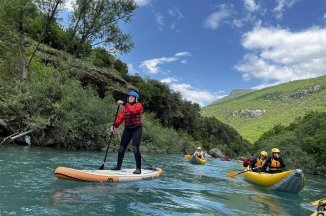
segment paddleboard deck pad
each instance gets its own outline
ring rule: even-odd
[[[54,175],[59,179],[77,181],[91,182],[106,183],[120,182],[131,181],[145,180],[149,180],[160,177],[164,171],[160,168],[150,169],[141,169],[141,174],[133,174],[134,169],[110,170],[81,170],[65,167],[59,167],[55,169]]]

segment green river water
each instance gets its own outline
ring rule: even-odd
[[[0,146],[0,215],[115,215],[296,215],[310,215],[315,208],[310,205],[311,201],[326,197],[326,177],[306,176],[306,184],[303,190],[297,194],[293,194],[269,191],[247,183],[240,175],[234,179],[226,177],[226,173],[234,171],[241,171],[243,166],[236,161],[227,162],[215,159],[204,165],[192,165],[181,155],[156,155],[144,154],[143,156],[147,162],[154,166],[163,168],[164,172],[160,178],[152,180],[120,183],[109,183],[105,184],[97,183],[74,182],[56,179],[53,171],[59,166],[65,166],[80,169],[98,169],[104,157],[104,152],[76,152],[33,147]],[[134,168],[134,159],[133,154],[127,153],[123,164],[123,168]],[[111,167],[116,161],[116,154],[109,154],[107,159],[106,168]]]

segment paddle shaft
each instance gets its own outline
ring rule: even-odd
[[[251,170],[247,170],[237,173],[237,175],[250,171]]]
[[[105,156],[103,162],[102,167],[101,165],[100,169],[102,168],[103,170],[104,166],[104,162],[105,163],[108,152],[110,145],[113,135],[113,132],[111,132],[109,138],[108,145],[107,147]],[[115,116],[114,120],[112,124],[113,127],[114,125],[119,111],[120,105],[118,105]]]
[[[254,167],[252,170],[250,169],[237,173],[237,175],[250,171],[255,170],[262,167],[262,166],[258,167]]]
[[[149,167],[154,170],[157,170],[151,166],[143,157],[142,155],[141,157],[144,161],[145,162],[146,162]]]
[[[240,174],[250,171],[252,171],[249,169],[247,170],[245,170],[241,172],[237,173],[228,173],[227,176],[233,178],[234,178]],[[252,169],[253,170],[255,170],[262,167],[256,167]]]

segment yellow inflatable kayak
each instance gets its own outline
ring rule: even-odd
[[[189,159],[193,156],[190,154],[186,154],[185,153],[184,158]]]
[[[161,168],[151,169],[141,169],[141,174],[133,174],[134,169],[111,170],[79,170],[71,168],[63,167],[58,167],[55,171],[55,176],[60,179],[76,181],[95,182],[103,183],[122,182],[127,181],[146,180],[150,180],[158,177],[162,175],[163,171]]]
[[[189,160],[190,163],[199,165],[203,165],[207,162],[205,161],[207,160],[199,158],[196,156],[192,155]]]
[[[293,193],[297,193],[301,191],[304,186],[305,177],[304,176],[303,172],[299,169],[294,169],[296,170],[291,170],[279,173],[273,174],[265,173],[261,172],[261,173],[249,171],[243,173],[244,178],[249,182],[260,186],[265,187],[279,191],[281,191]]]
[[[326,214],[326,198],[322,198],[324,199],[317,200],[311,203],[311,205],[312,205],[317,207],[316,213],[315,211],[312,215],[311,213],[311,216],[325,216]]]

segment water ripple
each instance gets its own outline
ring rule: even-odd
[[[109,214],[120,215],[309,215],[314,209],[310,206],[311,201],[322,198],[326,193],[326,180],[322,177],[308,176],[305,189],[298,194],[277,193],[248,184],[240,175],[234,179],[226,177],[227,172],[238,172],[242,171],[241,165],[234,161],[227,162],[218,160],[213,160],[202,166],[190,164],[182,155],[143,155],[147,162],[154,166],[163,168],[164,172],[162,177],[149,181],[128,182],[117,184],[106,184],[71,182],[56,179],[53,172],[57,166],[66,166],[81,169],[97,169],[102,163],[103,153],[62,151],[36,147],[25,148],[3,146],[0,153],[0,188],[1,192],[0,201],[0,215],[105,215]],[[126,168],[133,168],[135,164],[133,155],[128,153],[122,165]],[[105,168],[115,165],[117,154],[109,154]]]

